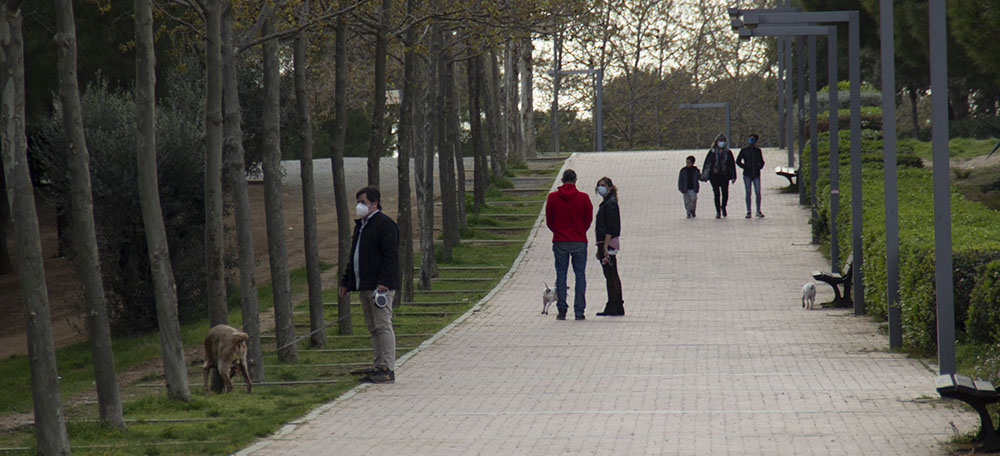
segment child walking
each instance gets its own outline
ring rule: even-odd
[[[695,165],[696,160],[694,156],[688,156],[686,159],[686,166],[680,170],[678,181],[678,189],[683,195],[684,203],[688,219],[696,217],[697,194],[699,190],[700,171]]]

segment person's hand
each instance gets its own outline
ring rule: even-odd
[[[384,293],[388,291],[388,287],[387,287],[383,285],[378,285],[376,289],[379,293]]]
[[[346,287],[344,286],[339,286],[338,291],[338,296],[342,298],[347,296],[348,295],[348,291]]]

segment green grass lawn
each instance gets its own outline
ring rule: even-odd
[[[997,144],[997,139],[954,138],[949,141],[949,154],[952,159],[967,159],[988,154]],[[911,138],[903,138],[898,140],[897,144],[899,148],[911,148],[918,157],[928,160],[932,158],[932,146],[931,142],[921,141]]]
[[[58,368],[71,446],[74,454],[97,455],[231,454],[357,385],[357,378],[348,374],[351,369],[371,362],[370,344],[356,293],[352,295],[351,334],[339,334],[336,323],[326,329],[327,347],[312,350],[308,337],[298,343],[298,363],[278,363],[273,329],[261,335],[267,382],[322,381],[327,383],[289,386],[257,384],[250,395],[239,382],[231,395],[202,394],[201,356],[187,360],[192,400],[185,402],[167,400],[161,369],[131,385],[120,385],[128,429],[120,432],[97,423],[96,403],[71,404],[65,400],[94,389],[89,344],[83,342],[57,350]],[[407,353],[473,306],[499,282],[519,253],[535,217],[513,218],[470,214],[462,239],[506,239],[519,242],[500,244],[462,244],[454,248],[452,261],[440,262],[441,246],[437,246],[439,273],[430,290],[414,293],[413,304],[399,307],[394,322],[397,338],[397,357]],[[0,361],[0,415],[31,412],[32,404],[27,357],[22,356]],[[113,340],[117,371],[122,371],[159,358],[160,350],[157,333]],[[519,201],[515,204],[490,204],[480,213],[538,215],[546,194],[506,196],[494,189],[488,201]],[[13,453],[34,454],[34,434],[31,426],[0,434],[0,448],[26,448]],[[207,318],[181,325],[185,346],[199,345],[208,327]],[[324,291],[324,322],[331,323],[338,319],[334,283]],[[297,335],[306,334],[309,328],[308,301],[293,306]],[[307,290],[304,268],[291,273],[293,295]],[[542,170],[515,169],[512,175],[555,175],[561,163]],[[236,326],[241,322],[238,296],[231,296],[229,320]],[[273,307],[270,286],[259,288],[260,309]],[[482,226],[512,228],[501,232],[482,230]],[[456,267],[482,267],[474,270],[461,270]]]

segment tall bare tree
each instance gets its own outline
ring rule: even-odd
[[[233,31],[231,2],[227,2],[223,11],[222,36],[222,47],[224,90],[224,153],[226,164],[226,175],[232,189],[239,261],[242,329],[250,336],[247,342],[248,358],[255,361],[250,364],[249,368],[252,379],[257,382],[265,381],[265,372],[261,349],[258,294],[255,275],[256,265],[251,218],[245,168],[245,152],[243,147],[242,116],[238,93],[236,45]]]
[[[474,212],[478,214],[485,205],[485,194],[489,180],[487,159],[483,133],[481,100],[482,96],[482,58],[474,52],[473,45],[467,43],[466,51],[471,56],[466,61],[466,67],[468,87],[470,132],[473,152],[474,164],[473,190]]]
[[[262,55],[263,63],[263,81],[264,93],[262,111],[263,152],[262,165],[264,177],[265,210],[271,278],[273,297],[276,339],[278,348],[278,359],[283,362],[297,361],[297,346],[292,342],[295,338],[286,250],[285,227],[281,196],[281,178],[280,113],[280,65],[278,55],[278,44],[276,40],[268,40],[263,43]],[[266,37],[274,30],[273,18],[266,18],[262,31]]]
[[[438,172],[441,198],[442,236],[442,259],[449,262],[452,258],[452,251],[458,242],[458,223],[456,190],[455,186],[454,141],[450,124],[449,96],[454,97],[454,81],[447,44],[444,39],[444,33],[441,24],[433,25],[431,52],[432,58],[438,73],[436,98],[434,112],[437,129]]]
[[[419,282],[419,289],[430,290],[432,277],[437,276],[437,266],[434,242],[434,184],[433,180],[434,170],[434,138],[435,128],[434,103],[436,99],[436,67],[431,56],[425,55],[418,59],[415,79],[414,122],[417,127],[416,146],[414,154],[415,168],[415,185],[418,209],[418,219],[421,260]]]
[[[334,127],[331,163],[337,216],[338,234],[338,278],[343,277],[351,252],[351,239],[352,233],[344,169],[344,153],[346,133],[346,77],[348,72],[347,63],[347,39],[348,27],[346,15],[341,15],[337,17],[335,49]],[[342,335],[352,335],[350,295],[338,298],[338,333]],[[347,7],[350,0],[340,0],[341,7]]]
[[[305,29],[296,33],[294,52],[294,79],[297,115],[299,119],[300,153],[300,165],[303,197],[304,245],[309,293],[309,307],[311,335],[310,342],[312,347],[324,347],[326,343],[323,319],[323,302],[320,263],[318,249],[318,234],[313,173],[313,146],[311,106],[308,96],[308,83],[306,51],[308,43]],[[305,0],[301,8],[303,22],[308,16],[311,4],[309,0]]]
[[[136,87],[137,145],[137,176],[140,201],[153,279],[162,357],[168,398],[186,401],[190,399],[184,355],[178,320],[176,287],[170,263],[169,251],[160,203],[157,173],[155,115],[155,58],[150,0],[135,0],[136,9],[136,55],[137,77]]]
[[[223,210],[222,183],[223,123],[222,105],[223,89],[221,46],[221,32],[222,0],[208,0],[204,2],[206,27],[205,51],[206,55],[205,158],[205,258],[207,294],[210,322],[211,326],[228,323],[224,268]]]
[[[519,72],[521,77],[521,121],[520,125],[521,135],[523,139],[523,148],[524,158],[536,158],[534,119],[533,94],[533,47],[530,35],[520,42],[519,50],[520,56]]]
[[[10,208],[8,201],[6,190],[6,186],[2,162],[0,162],[0,186],[3,190],[3,194],[0,197],[0,275],[13,271],[13,266],[7,244],[7,232],[10,221]]]
[[[52,334],[39,231],[32,186],[26,154],[27,142],[25,134],[25,91],[21,0],[6,0],[0,6],[0,61],[2,65],[0,89],[4,95],[0,109],[0,123],[2,127],[2,146],[0,150],[6,176],[6,191],[14,221],[15,243],[18,260],[18,276],[26,318],[28,351],[34,410],[37,453],[44,455],[68,455],[70,450],[59,393],[58,376]]]
[[[505,128],[501,97],[499,66],[495,50],[491,50],[485,57],[484,72],[486,76],[485,93],[487,120],[490,142],[490,157],[491,175],[494,182],[501,180],[506,166],[506,139],[507,133]]]
[[[446,239],[450,236],[453,247],[458,245],[460,236],[460,230],[468,227],[465,206],[466,181],[460,131],[460,114],[461,102],[457,87],[457,55],[450,52],[446,54],[446,100],[445,110],[447,137],[449,146],[448,150],[453,154],[454,173],[452,177],[455,187],[455,207],[457,218],[456,224],[452,228],[450,235],[446,234]],[[452,49],[458,46],[457,38],[450,38],[447,48]]]
[[[372,98],[372,110],[373,114],[371,119],[372,135],[369,143],[368,156],[368,185],[378,187],[380,183],[379,170],[380,159],[385,147],[385,136],[384,132],[386,97],[386,67],[388,52],[387,52],[391,14],[392,0],[382,0],[379,23],[377,29],[375,44],[374,79],[374,90]]]
[[[524,154],[522,137],[520,129],[521,119],[519,105],[520,100],[519,91],[519,79],[518,64],[520,60],[518,43],[514,41],[508,41],[505,45],[504,72],[504,82],[503,86],[505,113],[506,139],[507,161],[517,163],[524,161]]]
[[[397,164],[398,196],[398,209],[397,222],[400,233],[400,263],[402,283],[402,289],[395,297],[395,308],[404,302],[413,302],[414,258],[412,208],[410,185],[410,158],[419,155],[418,148],[419,143],[414,114],[417,61],[418,57],[415,48],[417,31],[415,25],[410,25],[404,36],[405,53],[404,60],[402,97],[400,101],[399,134],[399,154]],[[418,6],[415,0],[406,0],[407,17],[412,16]]]
[[[59,49],[59,94],[62,107],[63,127],[69,147],[67,167],[70,179],[72,220],[74,236],[72,259],[84,288],[87,324],[90,335],[90,345],[94,366],[95,383],[97,387],[99,415],[102,422],[119,429],[125,428],[112,348],[110,331],[105,304],[105,296],[98,253],[93,208],[89,163],[90,159],[85,137],[77,75],[77,50],[74,12],[71,0],[55,0],[58,33],[55,38]]]

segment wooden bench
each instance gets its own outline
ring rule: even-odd
[[[812,275],[814,279],[827,283],[832,287],[835,293],[835,299],[831,304],[835,307],[852,307],[851,290],[853,266],[853,254],[848,257],[843,269],[843,274],[833,272],[829,273],[818,271],[813,271]],[[843,283],[844,291],[842,295],[838,286]]]
[[[792,179],[797,179],[797,168],[791,167],[776,167],[775,172],[776,174],[786,178],[789,182],[789,185],[794,185],[796,181]]]
[[[994,426],[989,412],[986,407],[987,405],[1000,402],[1000,393],[989,381],[975,380],[963,375],[946,375],[935,377],[935,385],[937,390],[942,397],[955,399],[965,402],[971,406],[979,413],[981,421],[980,441],[983,445],[975,451],[979,452],[994,452],[1000,450],[1000,439]]]

